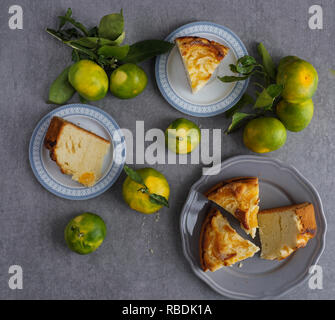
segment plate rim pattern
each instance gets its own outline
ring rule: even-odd
[[[243,81],[236,82],[228,96],[218,102],[208,105],[194,104],[185,100],[176,94],[169,82],[166,68],[170,52],[169,53],[157,56],[155,64],[155,75],[157,85],[161,93],[168,103],[176,109],[185,114],[198,117],[209,117],[217,115],[227,111],[238,102],[246,90],[250,79]],[[232,31],[226,27],[212,22],[204,21],[199,21],[186,24],[178,28],[166,37],[164,41],[172,41],[177,37],[201,33],[210,33],[220,37],[229,43],[230,47],[238,58],[248,54],[247,50],[240,38]]]
[[[96,197],[108,190],[116,181],[121,173],[126,159],[126,151],[125,138],[120,128],[112,116],[103,110],[97,107],[87,104],[75,103],[58,107],[45,115],[37,124],[33,131],[29,145],[29,160],[33,173],[42,186],[50,192],[59,197],[71,200],[84,200]],[[117,137],[117,140],[112,138],[113,150],[113,158],[112,165],[104,176],[92,187],[81,187],[75,188],[65,186],[52,178],[44,166],[41,156],[43,145],[43,140],[52,117],[57,116],[64,117],[74,115],[79,115],[86,116],[98,122],[107,131],[111,137]]]

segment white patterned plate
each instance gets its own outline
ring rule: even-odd
[[[196,93],[192,94],[178,49],[175,47],[168,53],[163,55],[159,55],[156,59],[155,71],[157,84],[164,98],[174,107],[178,110],[186,114],[199,117],[208,117],[220,114],[226,111],[237,103],[247,88],[249,80],[233,83],[222,83],[216,76],[230,75],[234,74],[230,71],[229,64],[235,64],[237,60],[248,53],[245,47],[239,37],[226,27],[209,22],[194,22],[183,26],[171,33],[165,40],[172,43],[177,37],[186,36],[199,36],[222,43],[230,48],[228,55],[223,60],[215,72],[207,85]]]
[[[111,187],[120,175],[124,165],[126,154],[126,149],[124,137],[119,127],[113,118],[101,109],[89,105],[81,104],[70,104],[56,109],[49,113],[41,119],[34,130],[30,141],[29,150],[29,158],[32,169],[37,179],[47,190],[60,197],[73,200],[83,200],[93,198],[101,194]],[[105,157],[100,180],[92,187],[85,187],[73,180],[67,175],[61,173],[59,168],[55,162],[50,159],[49,152],[44,146],[43,141],[51,119],[54,116],[58,116],[76,124],[112,142],[111,150]]]

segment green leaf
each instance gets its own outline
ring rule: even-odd
[[[96,37],[82,37],[82,38],[74,40],[71,40],[71,43],[76,44],[78,44],[87,48],[93,49],[97,47],[97,46],[101,46],[108,45],[112,46],[116,44],[114,41],[108,39]]]
[[[92,28],[88,31],[88,36],[91,37],[98,37],[98,27],[96,26]]]
[[[100,21],[98,32],[100,37],[112,40],[116,40],[122,33],[124,29],[124,20],[122,10],[119,14],[117,13],[110,14],[103,17]]]
[[[94,52],[87,48],[74,42],[75,41],[63,41],[63,43],[71,47],[76,50],[85,54],[91,58],[91,59],[96,60],[98,59],[98,55],[94,53]]]
[[[260,55],[262,58],[263,65],[266,72],[271,79],[275,79],[276,77],[276,68],[274,63],[270,55],[265,47],[263,43],[259,43],[258,47],[258,51]]]
[[[73,49],[72,52],[72,60],[73,62],[77,62],[81,60],[80,57],[80,56],[77,50],[75,49]]]
[[[130,46],[129,52],[127,56],[121,62],[128,63],[138,63],[151,58],[157,55],[163,54],[167,52],[173,48],[174,44],[172,43],[161,40],[143,40],[145,41],[138,42]]]
[[[71,24],[79,30],[86,36],[87,36],[89,35],[88,31],[84,25],[82,23],[78,22],[71,17],[72,13],[72,11],[71,10],[71,15],[68,14],[69,10],[65,16],[59,16],[58,18],[60,19],[62,27],[63,26],[64,26],[66,22],[70,23]]]
[[[228,134],[241,127],[246,121],[256,117],[256,115],[252,114],[248,114],[239,112],[235,112],[233,115],[231,124],[230,125],[226,131],[226,134]]]
[[[250,105],[254,104],[254,100],[249,94],[245,93],[246,94],[243,94],[241,98],[232,108],[225,112],[225,116],[228,118],[234,114],[238,109],[240,109],[246,105]]]
[[[61,16],[59,17],[60,21],[59,30],[62,29],[65,24],[66,24],[67,20],[63,18],[65,17]],[[73,9],[69,8],[68,9],[65,16],[66,18],[70,18],[72,15],[72,10]]]
[[[89,102],[89,100],[88,100],[80,95],[79,94],[79,99],[81,103],[85,104]]]
[[[125,58],[127,55],[129,51],[129,45],[119,46],[109,46],[105,45],[107,46],[103,46],[97,50],[99,55],[103,55],[106,58],[115,58],[120,60]]]
[[[76,38],[80,36],[80,35],[77,30],[78,29],[73,28],[57,31],[53,29],[47,28],[46,31],[51,35],[57,39],[61,41],[67,41],[71,40],[72,37]]]
[[[225,83],[237,82],[238,81],[243,81],[249,78],[253,73],[253,72],[249,74],[241,77],[233,76],[228,76],[218,77],[219,80]]]
[[[169,208],[169,204],[168,200],[164,197],[160,195],[156,194],[150,194],[149,197],[150,202],[151,202],[158,205],[162,205]]]
[[[126,165],[125,164],[124,169],[125,173],[134,181],[143,186],[147,189],[147,187],[145,185],[144,181],[140,175],[137,172]]]
[[[236,68],[237,73],[244,74],[242,75],[247,75],[251,73],[256,66],[260,66],[259,65],[255,59],[251,56],[245,55],[247,56],[244,56],[237,61]]]
[[[239,64],[243,66],[252,65],[258,64],[257,63],[257,62],[255,58],[251,56],[247,55],[244,56],[238,59],[237,64]]]
[[[75,91],[75,90],[71,85],[68,80],[68,76],[69,70],[71,66],[65,68],[52,84],[49,90],[49,94],[48,101],[50,103],[58,104],[60,105],[65,103],[74,95]]]
[[[232,64],[229,65],[231,71],[234,73],[238,73],[236,65]]]
[[[46,31],[48,33],[57,39],[61,41],[64,41],[64,39],[62,35],[62,34],[55,30],[50,28],[47,28]]]
[[[255,103],[254,108],[263,108],[266,110],[271,110],[273,105],[274,100],[281,94],[283,90],[283,86],[281,85],[272,84],[262,91],[258,97]]]

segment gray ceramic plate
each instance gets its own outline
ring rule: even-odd
[[[224,161],[220,166],[218,174],[202,176],[192,187],[181,214],[180,226],[184,253],[196,275],[204,281],[217,292],[230,298],[247,299],[266,299],[278,297],[299,284],[309,277],[309,270],[311,266],[316,264],[323,251],[325,244],[326,222],[320,197],[315,188],[294,167],[270,158],[255,156],[237,156]],[[308,201],[314,204],[318,230],[316,237],[309,242],[306,247],[299,250],[283,261],[270,261],[259,259],[259,252],[253,257],[231,267],[226,267],[214,272],[202,272],[199,261],[199,248],[198,244],[201,225],[210,204],[202,194],[208,188],[224,179],[238,176],[258,176],[260,185],[260,208],[264,209]],[[223,212],[233,226],[242,236],[251,240],[241,229],[232,216]],[[253,242],[260,246],[258,235]]]

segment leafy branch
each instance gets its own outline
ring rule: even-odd
[[[217,77],[224,83],[243,81],[253,76],[259,76],[264,81],[264,85],[258,82],[253,82],[253,84],[261,89],[261,91],[254,90],[257,97],[255,101],[249,94],[244,94],[240,100],[229,110],[226,113],[226,117],[231,117],[232,119],[231,123],[225,132],[228,134],[239,128],[251,119],[264,115],[267,111],[273,111],[273,107],[276,100],[281,94],[284,86],[273,83],[276,77],[276,68],[271,57],[263,43],[260,43],[257,48],[262,61],[262,63],[258,63],[254,57],[246,55],[238,59],[235,65],[231,63],[230,69],[233,73],[240,74],[237,76],[229,76]],[[252,105],[255,112],[251,114],[238,111],[248,105]]]

